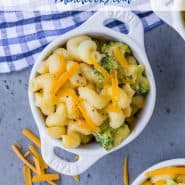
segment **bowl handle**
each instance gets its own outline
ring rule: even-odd
[[[101,31],[101,30],[105,32],[105,33],[111,30],[112,33],[118,35],[124,36],[126,35],[129,37],[136,43],[143,47],[144,47],[144,30],[142,22],[138,16],[134,13],[130,11],[126,11],[124,8],[117,6],[105,6],[104,8],[98,9],[100,10],[93,15],[82,25],[83,29],[92,28],[92,30]],[[124,23],[128,26],[128,34],[121,33],[109,28],[104,26],[105,21],[112,18],[120,21]]]
[[[54,149],[56,147],[60,147],[61,149],[62,142],[57,145],[59,146],[56,146],[56,142],[54,140],[47,136],[43,136],[45,137],[42,137],[41,148],[42,155],[45,162],[54,170],[62,174],[71,176],[78,175],[85,171],[86,170],[102,156],[100,155],[90,155],[90,153],[82,154],[78,155],[79,157],[78,161],[70,162],[59,157],[55,154]]]

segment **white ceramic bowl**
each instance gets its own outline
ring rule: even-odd
[[[185,159],[172,159],[170,160],[164,161],[156,164],[146,170],[139,175],[132,184],[133,185],[142,185],[142,184],[146,179],[147,181],[147,177],[145,176],[146,172],[147,172],[157,169],[165,167],[176,166],[184,166],[185,164]]]
[[[158,1],[154,0],[150,0],[152,9],[153,9],[157,16],[160,18],[170,26],[176,30],[181,36],[185,41],[185,26],[182,17],[180,9],[185,11],[185,1],[183,0],[162,0]]]
[[[85,146],[75,149],[68,149],[64,148],[60,140],[56,140],[50,137],[46,132],[43,119],[39,111],[36,107],[34,101],[34,94],[29,90],[28,94],[29,96],[29,102],[31,107],[32,113],[36,123],[39,130],[41,141],[41,149],[42,155],[47,164],[52,168],[60,173],[68,175],[75,175],[79,174],[83,172],[87,169],[99,159],[104,156],[123,147],[129,143],[133,140],[140,134],[147,124],[153,112],[154,107],[156,99],[156,88],[154,79],[152,71],[145,52],[144,43],[144,35],[143,26],[139,18],[134,14],[130,12],[124,12],[120,9],[116,7],[109,7],[111,11],[98,12],[92,16],[89,20],[78,28],[67,33],[59,37],[50,44],[43,50],[35,64],[32,69],[30,76],[30,80],[36,76],[36,72],[38,67],[38,64],[42,61],[56,48],[60,46],[65,43],[69,39],[74,36],[86,34],[95,37],[105,38],[111,40],[115,40],[122,41],[128,44],[132,50],[134,55],[137,59],[140,64],[144,64],[146,67],[146,74],[150,82],[151,90],[147,97],[145,108],[143,110],[136,126],[132,132],[126,140],[125,140],[118,146],[109,151],[106,151],[96,143],[89,144]],[[105,20],[110,18],[114,18],[123,22],[127,24],[129,28],[129,33],[126,35],[113,30],[103,26]],[[54,147],[59,147],[69,152],[76,154],[80,156],[78,161],[73,162],[69,162],[60,158],[54,154]]]

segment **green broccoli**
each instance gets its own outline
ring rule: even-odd
[[[106,70],[109,72],[111,71],[109,70],[116,70],[118,71],[118,75],[119,81],[123,82],[126,81],[130,81],[131,85],[131,86],[136,92],[136,94],[141,95],[146,95],[150,90],[150,86],[149,82],[144,73],[145,71],[145,67],[142,65],[129,65],[131,66],[127,69],[122,68],[122,67],[117,61],[112,53],[112,48],[115,47],[119,47],[123,54],[123,55],[128,54],[130,55],[131,53],[129,46],[122,42],[113,41],[109,41],[111,42],[104,43],[101,48],[101,51],[107,55],[100,61],[100,65]],[[103,81],[104,79],[102,74],[96,70],[94,70],[95,78],[99,85],[97,86],[102,87]]]
[[[113,129],[107,124],[109,123],[103,123],[100,127],[100,132],[95,135],[95,138],[98,143],[106,150],[110,150],[113,146],[114,144],[114,140]]]
[[[131,84],[132,88],[136,91],[136,94],[141,95],[146,95],[150,90],[150,86],[149,82],[144,73],[145,71],[145,67],[142,65],[137,65],[133,66],[133,67],[129,73],[132,78],[134,79],[134,83]]]
[[[131,54],[131,50],[128,45],[122,42],[114,41],[110,41],[110,42],[103,44],[103,47],[102,45],[101,50],[102,52],[111,56],[112,54],[112,48],[115,47],[119,47],[119,48],[124,55],[127,54],[125,53]]]
[[[123,69],[122,67],[117,61],[114,56],[112,52],[112,48],[115,47],[119,47],[123,54],[123,55],[127,54],[131,54],[131,51],[129,47],[125,43],[116,41],[110,41],[110,42],[103,44],[102,48],[101,46],[101,51],[106,54],[106,57],[105,57],[101,60],[100,65],[105,68],[108,72],[112,69],[116,69],[118,72],[118,77],[120,81],[128,80],[127,73],[126,69]]]
[[[109,150],[118,145],[130,134],[130,130],[126,124],[124,124],[120,127],[117,129],[115,129],[111,128],[108,122],[104,122],[100,127],[100,132],[95,135],[95,138],[98,143],[106,150]]]
[[[101,61],[100,64],[103,68],[109,72],[111,70],[117,70],[119,66],[119,65],[116,61],[113,56],[108,56],[104,57]]]
[[[116,59],[112,56],[108,56],[104,57],[101,61],[100,64],[103,68],[109,72],[111,71],[109,70],[117,70],[118,74],[118,77],[120,81],[124,81],[122,80],[126,79],[126,73],[125,69],[123,69],[119,63],[117,63]]]
[[[102,88],[103,86],[104,78],[102,74],[98,71],[95,69],[93,69],[92,74],[94,82],[96,83],[99,88]]]
[[[144,76],[142,76],[136,81],[137,82],[131,85],[134,90],[135,90],[137,95],[147,95],[149,93],[150,89],[150,85],[148,79]]]

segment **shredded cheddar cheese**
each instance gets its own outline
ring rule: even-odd
[[[24,154],[22,154],[19,150],[18,146],[14,145],[11,146],[11,147],[13,151],[16,155],[23,163],[25,165],[23,169],[23,172],[25,181],[25,185],[32,185],[33,180],[32,182],[31,172],[33,172],[38,175],[38,176],[43,175],[47,177],[49,175],[50,177],[50,174],[45,173],[44,169],[48,168],[48,167],[43,160],[42,157],[35,147],[31,145],[32,146],[29,146],[30,151],[28,151]],[[25,128],[22,132],[24,136],[25,136],[39,147],[40,147],[40,141],[38,137],[33,134],[30,130],[26,129]],[[25,158],[30,155],[33,154],[33,159],[34,165]],[[48,184],[53,185],[58,185],[54,182],[53,182],[50,178],[45,180]],[[51,175],[53,175],[52,173]],[[59,177],[59,174],[58,175]]]
[[[89,126],[90,127],[92,128],[90,129],[96,132],[100,131],[99,130],[99,127],[97,126],[96,125],[90,117],[87,112],[87,111],[84,106],[82,102],[81,101],[78,105],[79,108],[82,114],[86,121]]]
[[[76,73],[79,69],[79,64],[75,63],[74,63],[70,69],[62,74],[57,80],[55,84],[53,90],[54,88],[54,93],[58,93],[56,92],[63,86],[66,81]]]
[[[23,169],[23,173],[25,185],[32,185],[32,181],[31,172],[30,168],[26,166],[24,166]]]
[[[69,88],[65,88],[63,89],[62,90],[58,95],[60,97],[69,96],[73,99],[73,103],[74,101],[76,105],[78,102],[78,97],[73,89]]]
[[[27,151],[24,155],[24,156],[26,159],[29,155],[30,157],[31,152],[29,151]]]
[[[78,175],[74,176],[73,175],[73,179],[76,181],[74,182],[79,182],[79,180],[80,180]]]
[[[61,53],[60,56],[58,53],[57,57],[59,57],[59,61],[60,60],[62,65],[61,66],[58,70],[57,75],[56,73],[56,77],[59,77],[66,69],[66,62],[64,57]]]
[[[93,129],[86,123],[86,122],[82,120],[78,120],[77,123],[79,127],[84,129],[91,130]]]
[[[26,129],[25,128],[22,132],[23,135],[25,136],[37,146],[40,148],[41,147],[41,143],[38,137],[31,132],[30,130]]]
[[[38,174],[42,174],[41,168],[39,162],[37,158],[33,157],[33,159],[35,166],[36,169]]]
[[[114,112],[118,113],[122,110],[118,107],[120,106],[116,106],[113,104],[109,104],[106,109],[108,112]]]
[[[150,171],[145,174],[147,177],[151,177],[161,175],[173,175],[177,174],[182,175],[180,174],[185,174],[185,167],[166,167],[158,169],[151,171]]]
[[[14,145],[19,149],[22,149],[22,146],[16,141]]]
[[[91,57],[90,60],[93,65],[98,72],[99,70],[100,74],[101,72],[105,79],[105,81],[106,83],[109,79],[109,73],[101,66],[100,66],[94,57]]]
[[[19,150],[14,144],[12,147],[11,147],[14,152],[20,160],[34,172],[37,173],[37,171],[35,167],[27,160],[26,160],[22,154]]]
[[[119,98],[119,88],[118,83],[117,72],[118,71],[115,70],[111,71],[111,75],[112,89],[112,99],[113,105],[114,103],[116,107],[117,106]]]
[[[46,181],[59,180],[60,177],[59,174],[40,174],[42,175],[35,176],[32,178],[32,182],[35,183],[43,182]]]
[[[121,52],[119,48],[120,47],[114,47],[113,49],[113,53],[117,60],[123,68],[128,68],[129,65],[125,57]]]
[[[156,182],[155,185],[165,185],[166,184],[164,180],[160,180]]]
[[[27,147],[29,148],[29,149],[36,159],[38,160],[41,167],[42,172],[43,170],[48,168],[48,166],[44,161],[42,157],[35,147],[32,145],[31,145]]]
[[[124,160],[123,174],[123,177],[124,185],[129,185],[129,181],[128,168],[128,157],[126,156]]]
[[[118,71],[114,70],[112,72],[111,70],[111,75],[112,91],[112,103],[107,106],[107,111],[114,112],[120,112],[121,110],[119,106],[118,107],[119,95],[119,88],[118,83],[117,72]]]

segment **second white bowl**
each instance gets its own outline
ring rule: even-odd
[[[142,185],[143,182],[147,180],[147,177],[145,175],[147,172],[157,169],[165,167],[176,166],[184,166],[185,164],[185,159],[183,158],[179,158],[181,159],[173,159],[161,162],[154,165],[143,172],[138,176],[132,184],[133,185]]]

